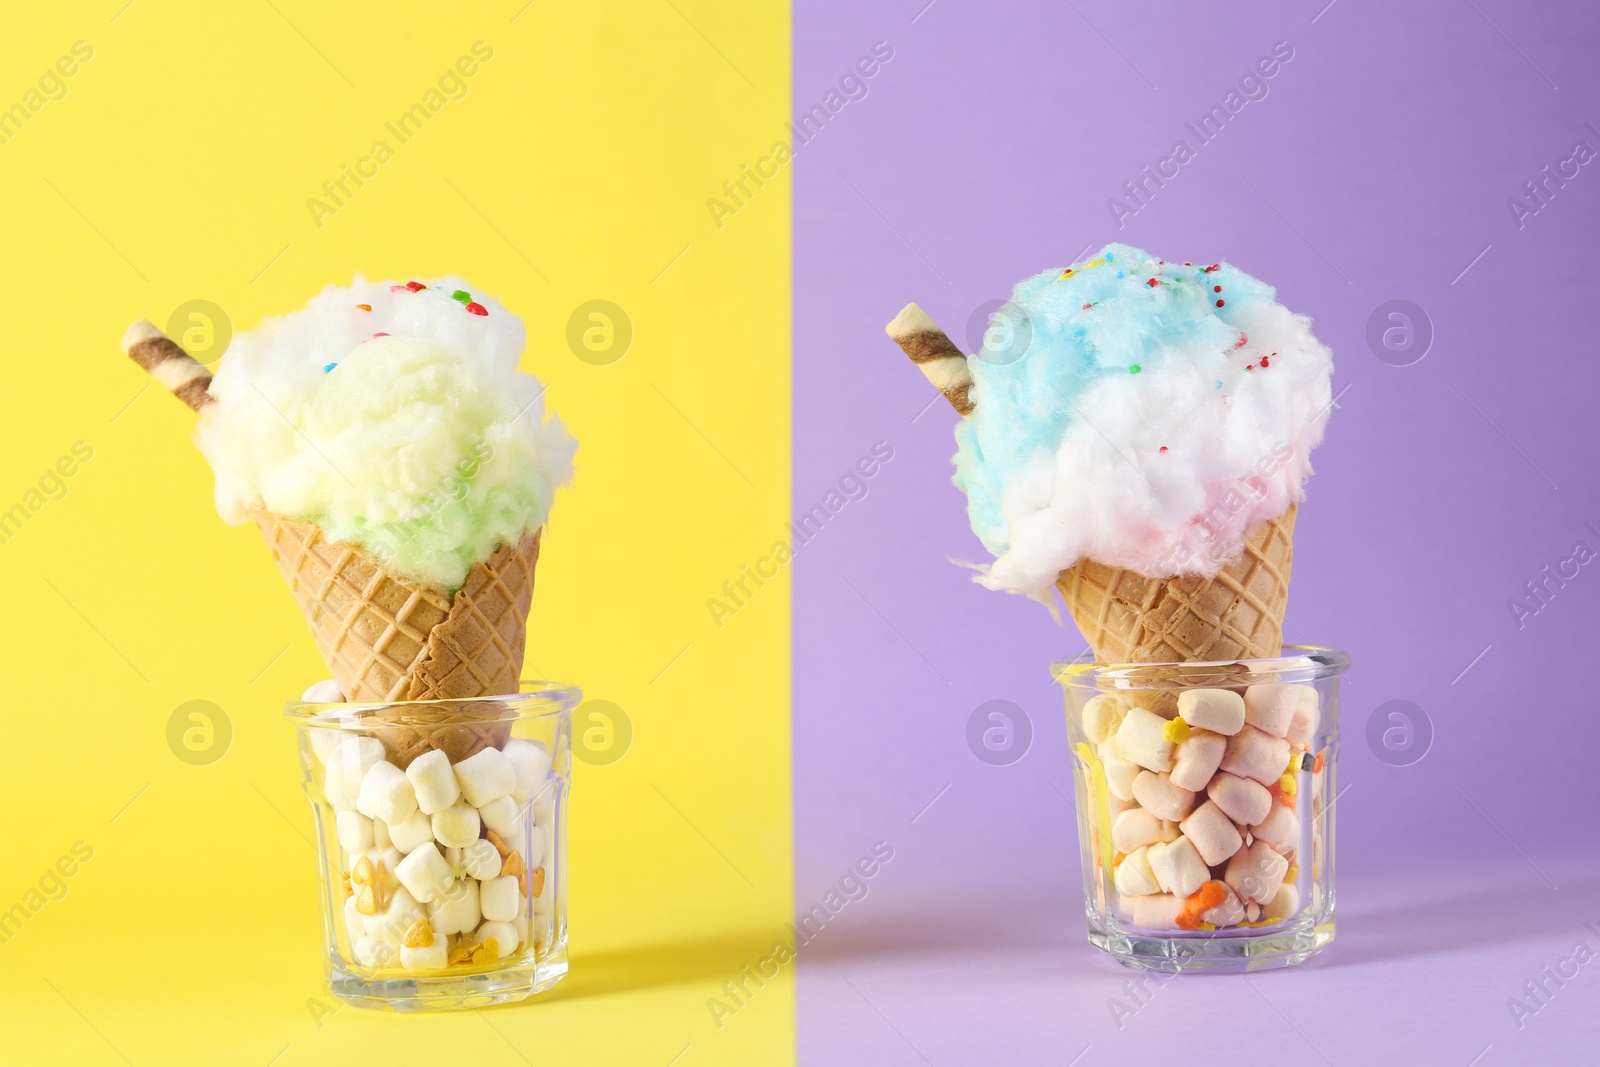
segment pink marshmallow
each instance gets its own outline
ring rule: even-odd
[[[1255,781],[1220,771],[1211,781],[1207,788],[1207,796],[1234,822],[1243,825],[1252,825],[1266,818],[1272,806],[1272,795],[1266,787]]]
[[[1132,921],[1135,925],[1156,929],[1173,929],[1177,927],[1177,919],[1184,909],[1185,905],[1183,898],[1170,894],[1152,894],[1123,899],[1125,903],[1131,906]]]
[[[1299,699],[1297,686],[1271,684],[1249,686],[1244,697],[1246,723],[1276,737],[1285,737]]]
[[[1170,777],[1174,785],[1195,792],[1204,788],[1219,767],[1225,751],[1226,739],[1223,735],[1205,730],[1195,730],[1175,749],[1175,758]]]
[[[1230,736],[1238,731],[1246,720],[1246,709],[1243,699],[1231,690],[1217,689],[1190,689],[1178,694],[1178,714],[1191,726]]]
[[[1281,803],[1273,804],[1269,813],[1260,821],[1252,826],[1252,833],[1255,838],[1266,842],[1280,853],[1289,853],[1299,850],[1301,823],[1297,811]]]
[[[1258,839],[1251,846],[1236,853],[1229,862],[1223,879],[1241,898],[1261,904],[1270,903],[1276,895],[1288,870],[1287,860],[1264,841]]]
[[[1208,866],[1215,866],[1235,855],[1243,844],[1243,838],[1232,821],[1213,801],[1207,800],[1178,825],[1182,834],[1191,841],[1201,857]]]
[[[1195,792],[1173,784],[1169,775],[1143,771],[1134,780],[1132,788],[1134,798],[1151,813],[1164,820],[1178,821],[1186,817],[1195,807]]]
[[[1280,778],[1287,768],[1290,752],[1289,743],[1280,737],[1274,737],[1246,724],[1239,733],[1229,738],[1221,765],[1223,771],[1252,779],[1269,786]]]
[[[1162,889],[1181,897],[1187,897],[1199,889],[1209,877],[1209,870],[1192,843],[1186,837],[1180,837],[1174,842],[1150,846],[1147,853],[1148,863]]]
[[[1293,686],[1300,694],[1286,736],[1291,743],[1301,745],[1309,745],[1320,722],[1320,714],[1316,689],[1309,686]]]

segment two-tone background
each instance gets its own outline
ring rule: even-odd
[[[442,1057],[492,1063],[1092,1064],[1163,1054],[1194,1062],[1579,1063],[1600,1040],[1600,866],[1595,859],[1595,648],[1600,635],[1600,496],[1593,248],[1600,216],[1600,28],[1584,5],[1471,0],[1195,4],[895,2],[740,5],[694,0],[417,5],[113,0],[11,12],[0,41],[0,290],[11,322],[0,402],[0,576],[5,598],[0,913],[21,905],[28,920],[0,941],[0,1062],[90,1064],[393,1062]],[[1048,662],[1082,647],[1033,603],[976,588],[950,560],[979,555],[949,477],[953,418],[880,331],[914,298],[969,348],[1012,281],[1117,239],[1167,258],[1225,259],[1272,282],[1335,351],[1338,403],[1300,521],[1290,634],[1349,650],[1338,839],[1339,940],[1296,972],[1135,985],[1083,943],[1069,764]],[[252,324],[358,272],[385,278],[460,272],[525,316],[531,370],[581,441],[578,482],[559,499],[534,598],[529,667],[620,708],[617,746],[578,764],[572,804],[572,976],[552,994],[519,1007],[407,1020],[342,1008],[321,987],[310,825],[280,704],[322,673],[308,634],[253,531],[219,524],[187,414],[116,354],[127,321]],[[727,989],[818,907],[828,918],[775,980]],[[1019,743],[1000,754],[969,747],[968,720],[992,701],[1008,701]],[[196,700],[219,727],[208,752],[171,742],[168,723]],[[597,301],[619,327],[615,349],[586,349],[577,330]],[[758,585],[747,577],[782,539],[794,556]]]

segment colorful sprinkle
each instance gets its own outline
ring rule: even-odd
[[[470,302],[466,304],[466,311],[474,315],[481,316],[488,316],[487,309],[477,302]]]
[[[1242,331],[1240,335],[1233,347],[1236,349],[1240,348],[1248,343],[1248,335]]]
[[[1220,378],[1216,382],[1216,388],[1219,389],[1223,387],[1223,382]]]
[[[1130,374],[1137,374],[1141,372],[1142,368],[1140,364],[1133,364],[1128,368]]]
[[[1168,446],[1162,446],[1158,449],[1160,454],[1164,454],[1168,452]]]
[[[391,336],[386,332],[377,332],[372,335],[368,340],[375,339],[380,337],[384,337]]]
[[[456,290],[451,294],[453,299],[464,304],[472,302],[471,294],[467,291],[463,290]]]
[[[1160,284],[1160,280],[1152,277],[1153,278],[1148,279],[1146,283],[1148,287],[1154,287]]]
[[[331,362],[323,366],[324,373],[328,373],[338,365],[337,362]]]
[[[1116,275],[1116,279],[1124,279],[1124,272],[1118,271]]]
[[[370,304],[362,303],[360,304],[354,305],[359,309],[367,312],[371,312],[372,308]]]
[[[1190,734],[1189,724],[1183,718],[1175,718],[1168,721],[1163,729],[1163,736],[1166,741],[1176,744],[1184,742]]]
[[[1110,262],[1114,261],[1114,255],[1108,252],[1105,257],[1105,262]]]
[[[1213,264],[1203,269],[1207,272],[1212,272],[1220,269],[1220,264]]]
[[[423,283],[414,280],[406,283],[405,287],[413,292],[422,291],[428,287]]]
[[[390,292],[393,293],[407,290],[409,287],[403,285],[395,284],[390,286]]]
[[[1220,285],[1212,287],[1214,292],[1219,293],[1222,291]]]
[[[1263,368],[1269,367],[1269,357],[1263,356],[1259,365]]]
[[[1221,299],[1217,299],[1215,305],[1220,308],[1224,306],[1225,301]]]

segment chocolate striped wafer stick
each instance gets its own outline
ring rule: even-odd
[[[212,400],[208,390],[212,375],[210,371],[193,358],[152,323],[141,319],[130,326],[122,339],[122,351],[150,374],[157,382],[197,412]]]
[[[886,328],[887,333],[920,368],[928,379],[964,418],[975,408],[969,396],[973,381],[966,357],[949,338],[917,304],[911,303],[901,310]]]

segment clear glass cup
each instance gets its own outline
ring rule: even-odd
[[[1052,665],[1065,691],[1068,735],[1072,750],[1089,941],[1128,967],[1166,971],[1247,971],[1295,965],[1315,954],[1334,937],[1334,812],[1340,676],[1350,665],[1347,654],[1321,647],[1286,646],[1281,658],[1213,663],[1099,664],[1082,657]]]
[[[543,683],[524,683],[521,694],[485,698],[375,704],[290,702],[285,715],[296,724],[302,770],[316,825],[328,978],[332,993],[349,1004],[402,1011],[463,1008],[520,1000],[554,986],[567,972],[566,873],[566,811],[571,765],[571,711],[581,696],[577,690]]]

